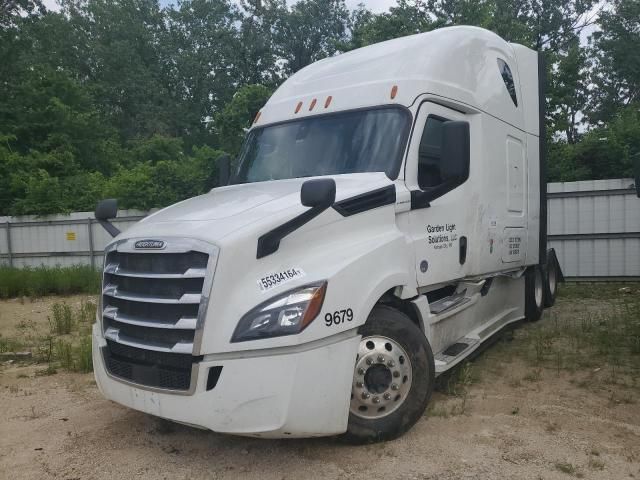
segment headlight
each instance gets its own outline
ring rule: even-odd
[[[233,334],[231,342],[237,342],[267,338],[295,334],[299,333],[303,330],[314,320],[321,310],[326,290],[326,282],[319,284],[305,286],[285,293],[259,305],[241,318]]]

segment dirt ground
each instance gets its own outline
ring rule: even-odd
[[[91,374],[58,373],[50,376],[35,375],[45,366],[5,362],[0,368],[0,477],[10,479],[220,479],[224,478],[279,479],[327,478],[332,479],[501,479],[566,479],[570,478],[617,479],[640,478],[640,404],[639,389],[601,382],[594,371],[558,371],[535,368],[510,351],[509,341],[502,341],[484,351],[472,364],[475,381],[466,387],[464,395],[436,393],[426,414],[410,432],[396,441],[366,446],[346,446],[334,439],[288,440],[271,441],[228,436],[165,423],[110,402],[99,395]],[[59,298],[36,301],[0,301],[0,331],[5,335],[33,320],[39,328],[46,328],[49,306]],[[557,312],[572,311],[579,300],[563,300],[555,308]],[[69,297],[66,301],[77,304],[87,297]],[[523,324],[520,329],[533,328]]]

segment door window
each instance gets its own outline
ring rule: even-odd
[[[427,119],[420,142],[419,149],[418,172],[418,184],[421,190],[426,190],[441,185],[444,181],[442,173],[442,144],[443,138],[442,131],[442,127],[446,119],[430,115]]]

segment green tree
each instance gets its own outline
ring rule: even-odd
[[[267,87],[260,85],[250,85],[239,89],[232,99],[220,113],[216,116],[215,123],[215,128],[220,140],[220,145],[223,150],[233,155],[238,155],[245,132],[251,125],[257,113],[264,105],[272,93]]]
[[[165,57],[163,64],[164,76],[170,99],[170,108],[174,115],[175,127],[169,131],[172,135],[184,137],[189,145],[196,145],[211,142],[208,125],[209,119],[230,100],[238,84],[237,70],[234,66],[239,46],[235,24],[241,20],[238,10],[227,0],[213,2],[205,0],[188,0],[179,3],[177,10],[170,9],[165,12],[168,17],[168,30],[163,38],[162,50]]]
[[[283,69],[286,74],[294,73],[311,63],[334,54],[338,51],[339,46],[344,44],[347,39],[349,16],[344,0],[301,0],[288,8],[285,0],[271,0],[268,4],[270,8],[270,14],[273,18],[274,40],[276,44],[277,53],[284,61]]]
[[[589,115],[590,120],[595,124],[606,122],[615,116],[620,107],[640,103],[640,0],[613,0],[609,3],[610,7],[601,12],[598,22],[599,30],[593,34],[593,48],[591,52],[594,58],[592,81],[595,86],[591,91],[592,96]]]
[[[586,49],[580,46],[578,37],[574,37],[565,52],[550,54],[550,59],[554,69],[554,74],[548,77],[548,114],[549,122],[553,135],[560,131],[564,136],[569,144],[577,143],[579,127],[581,123],[583,112],[589,96],[589,75]]]
[[[0,28],[6,27],[12,25],[15,19],[18,17],[26,15],[33,15],[39,13],[43,14],[46,10],[41,0],[3,0],[0,4]]]

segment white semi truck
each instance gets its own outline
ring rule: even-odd
[[[553,301],[561,274],[554,252],[546,248],[546,203],[544,186],[542,65],[538,53],[475,27],[452,27],[380,43],[311,64],[285,81],[256,116],[230,179],[222,159],[223,186],[150,215],[121,235],[108,220],[116,215],[115,200],[101,201],[95,215],[116,238],[106,247],[101,305],[93,332],[93,360],[97,383],[105,398],[162,418],[219,432],[266,437],[304,437],[343,434],[352,442],[389,440],[408,430],[423,415],[437,376],[460,363],[506,325],[523,319],[536,320]]]

